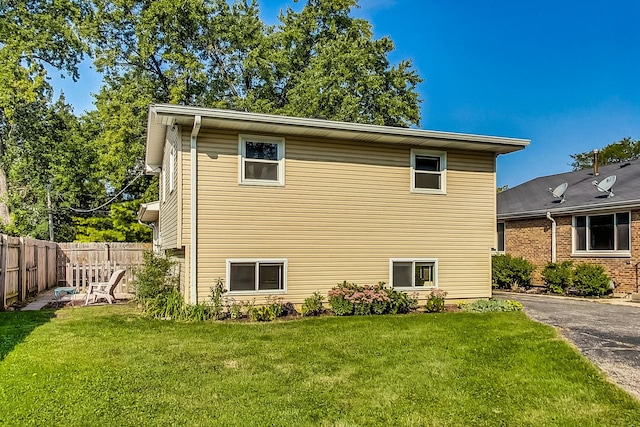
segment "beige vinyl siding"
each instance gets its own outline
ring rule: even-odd
[[[178,213],[179,176],[178,172],[179,168],[179,159],[177,153],[180,148],[179,143],[180,132],[178,128],[167,127],[167,133],[165,141],[163,160],[163,169],[167,172],[161,175],[166,177],[166,182],[161,182],[161,185],[165,187],[165,198],[163,202],[162,197],[162,187],[160,197],[160,224],[161,250],[174,249],[178,247]],[[172,144],[175,148],[176,154],[173,171],[170,170],[170,160]],[[173,173],[174,187],[173,191],[170,190],[170,173]]]
[[[180,291],[184,294],[188,293],[188,285],[187,270],[186,259],[184,250],[177,250],[172,252],[172,253],[169,259],[175,263],[175,269],[174,274],[178,275],[180,279]]]
[[[316,289],[325,294],[333,285],[344,280],[361,284],[389,283],[389,258],[437,258],[439,263],[438,287],[447,291],[450,298],[477,298],[490,296],[490,248],[494,245],[495,223],[495,157],[490,153],[451,151],[447,153],[447,195],[411,193],[410,146],[359,143],[343,141],[332,142],[295,138],[286,138],[285,165],[286,185],[281,187],[238,185],[238,134],[202,129],[198,137],[198,293],[200,301],[206,299],[215,280],[226,276],[226,260],[236,258],[288,259],[287,294],[284,299],[299,304]],[[188,208],[189,192],[186,188],[183,201],[183,234],[188,235]],[[189,167],[187,156],[183,156],[183,179]]]
[[[191,166],[190,143],[190,134],[188,129],[184,129],[182,133],[182,145],[180,166],[181,172],[180,186],[181,190],[181,223],[180,227],[181,233],[180,240],[183,246],[190,244],[190,222],[191,218],[190,214],[191,210],[191,192],[190,188]]]

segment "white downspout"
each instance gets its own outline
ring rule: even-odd
[[[552,223],[552,239],[551,258],[551,262],[555,263],[556,261],[556,222],[552,217],[550,212],[547,212],[546,215],[547,219],[549,219]]]
[[[190,186],[191,191],[190,210],[191,214],[190,223],[190,251],[189,255],[190,261],[190,303],[193,304],[197,303],[197,212],[198,214],[197,205],[197,138],[201,125],[201,115],[194,116],[194,123],[190,140],[190,159],[191,163]]]

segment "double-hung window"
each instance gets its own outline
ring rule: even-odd
[[[234,259],[236,260],[227,260],[227,278],[228,288],[231,293],[255,293],[260,292],[273,293],[284,292],[286,289],[286,280],[287,260],[272,260]]]
[[[446,194],[446,153],[444,152],[414,149],[411,152],[411,191],[414,192],[438,194]]]
[[[249,135],[240,135],[239,140],[240,166],[239,164],[239,182],[242,184],[265,185],[284,185],[284,154],[285,146],[284,139],[280,138]]]
[[[392,287],[397,288],[432,288],[437,287],[437,259],[390,259],[390,282]]]
[[[573,251],[575,255],[594,253],[621,255],[628,255],[630,251],[630,212],[582,216],[573,216],[573,223],[574,236],[573,241]]]

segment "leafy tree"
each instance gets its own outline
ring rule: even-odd
[[[150,238],[150,231],[136,223],[132,203],[157,199],[157,179],[135,179],[107,213],[79,215],[77,208],[95,208],[140,175],[143,165],[147,110],[150,103],[172,103],[400,126],[419,124],[418,99],[415,89],[420,79],[408,60],[392,66],[387,58],[394,46],[389,38],[373,39],[370,23],[350,15],[358,0],[307,0],[298,13],[289,7],[280,17],[280,24],[268,27],[260,18],[257,0],[90,0],[10,0],[0,3],[0,159],[0,220],[4,221],[3,231],[42,237],[46,237],[46,192],[50,185],[58,239],[137,240]],[[103,85],[95,98],[96,109],[77,118],[63,100],[53,102],[46,70],[56,70],[74,79],[78,77],[78,64],[89,51],[98,71],[103,74]],[[9,224],[9,210],[14,223]]]
[[[47,218],[44,206],[44,185],[52,181],[52,172],[49,166],[55,163],[55,155],[62,140],[62,134],[68,131],[68,124],[61,124],[67,119],[75,121],[64,109],[63,101],[53,106],[52,89],[47,80],[47,68],[57,70],[75,79],[78,75],[77,65],[82,59],[87,47],[82,39],[80,22],[91,12],[86,2],[71,0],[10,0],[0,2],[0,219],[3,231],[43,238],[43,216]]]
[[[606,165],[621,162],[633,160],[640,158],[640,140],[633,140],[629,136],[619,141],[610,144],[598,150],[598,165]],[[593,167],[593,151],[582,152],[569,156],[574,160],[571,165],[574,170],[588,169]]]
[[[13,107],[16,114],[10,125],[4,128],[0,127],[0,137],[6,147],[1,163],[7,172],[8,184],[6,202],[11,214],[11,222],[2,227],[2,231],[9,234],[22,235],[45,239],[49,238],[48,225],[47,189],[49,187],[54,221],[55,240],[72,240],[75,234],[70,215],[69,207],[79,204],[87,203],[101,191],[101,187],[91,167],[95,154],[91,144],[82,137],[81,124],[62,97],[53,104],[50,100],[50,93],[43,94],[37,101],[16,103]]]
[[[266,26],[259,18],[259,9],[256,1],[197,0],[188,2],[169,0],[122,0],[118,1],[94,0],[95,25],[91,34],[97,68],[105,74],[105,83],[96,99],[96,117],[105,126],[99,138],[104,149],[100,161],[113,186],[118,187],[140,171],[143,154],[147,105],[154,102],[196,105],[399,126],[409,126],[419,123],[418,97],[414,89],[420,80],[409,61],[403,61],[397,66],[390,66],[387,56],[394,47],[388,37],[373,41],[371,27],[367,21],[350,17],[351,8],[357,7],[357,0],[308,0],[300,12],[289,9],[280,16],[281,24],[275,27]]]
[[[269,60],[275,70],[276,80],[273,86],[275,113],[308,117],[315,117],[354,122],[394,126],[410,126],[419,123],[419,102],[415,88],[421,80],[411,66],[411,61],[401,61],[399,65],[391,67],[387,56],[393,49],[393,42],[387,37],[377,40],[372,39],[371,25],[365,20],[349,17],[351,7],[357,7],[357,0],[309,0],[301,12],[295,12],[290,8],[280,18],[282,23],[270,37],[274,42],[275,49],[271,48]]]
[[[110,207],[108,216],[97,216],[85,218],[76,218],[78,224],[77,231],[76,240],[82,242],[146,242],[151,240],[152,236],[152,230],[148,227],[137,222],[137,212],[140,206],[140,201],[130,201],[121,203],[114,203]]]

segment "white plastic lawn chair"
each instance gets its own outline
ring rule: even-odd
[[[88,305],[90,298],[94,304],[95,303],[102,298],[106,299],[109,304],[113,304],[115,300],[114,291],[116,287],[124,275],[126,270],[115,270],[111,276],[108,282],[94,283],[89,285],[89,289],[87,291],[85,299],[85,305]]]

